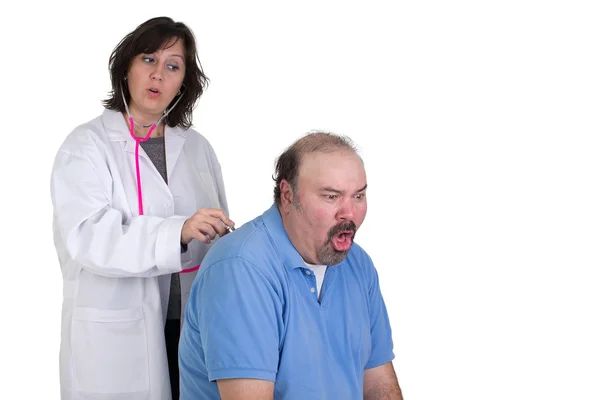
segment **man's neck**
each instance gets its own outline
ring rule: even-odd
[[[305,263],[313,264],[314,265],[318,265],[318,260],[316,254],[313,259],[313,257],[307,249],[303,245],[300,235],[295,235],[293,230],[291,228],[289,222],[287,218],[282,211],[280,207],[278,207],[282,220],[285,231],[289,239],[293,246],[300,255]]]

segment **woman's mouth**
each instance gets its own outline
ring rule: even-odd
[[[160,91],[156,88],[150,88],[146,90],[151,98],[156,98],[160,96]]]

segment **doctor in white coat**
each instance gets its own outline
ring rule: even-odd
[[[197,58],[195,41],[192,32],[183,24],[162,16],[146,21],[125,37],[110,56],[110,69],[113,92],[104,103],[106,110],[98,117],[76,128],[66,139],[57,153],[51,177],[51,192],[54,214],[54,238],[64,281],[60,357],[61,396],[63,400],[166,400],[178,397],[177,346],[180,319],[199,265],[214,239],[225,234],[234,223],[229,218],[221,169],[214,151],[206,139],[191,128],[192,111],[207,82]],[[165,335],[165,327],[172,313],[177,332]]]

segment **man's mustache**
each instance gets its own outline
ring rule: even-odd
[[[346,231],[351,231],[355,234],[357,229],[356,224],[352,221],[345,221],[331,228],[328,234],[328,241],[332,240],[332,238],[341,232]]]

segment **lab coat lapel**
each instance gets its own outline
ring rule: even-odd
[[[126,140],[124,148],[125,151],[131,153],[131,154],[135,154],[136,141],[129,137]],[[147,155],[145,151],[141,145],[139,147],[138,153],[140,157],[145,159],[151,162],[150,158]]]
[[[183,147],[185,140],[185,132],[177,127],[172,128],[166,125],[165,134],[165,149],[166,155],[167,173],[167,177],[169,181]]]
[[[118,145],[126,154],[126,162],[124,166],[132,178],[130,196],[132,196],[130,200],[131,204],[137,204],[137,200],[135,156],[135,151],[136,143],[129,133],[127,125],[121,113],[109,110],[105,110],[103,114],[104,124],[110,141],[119,143]],[[151,199],[159,199],[162,197],[172,201],[172,195],[166,183],[144,150],[140,145],[139,152],[141,174],[141,182],[143,197],[145,211],[151,209]]]
[[[126,122],[121,113],[110,110],[104,110],[103,115],[103,120],[109,139],[113,141],[123,142],[123,149],[127,152],[133,154],[135,153],[136,142],[131,136]],[[139,153],[140,157],[144,158],[150,161],[149,158],[141,146],[140,145]]]

